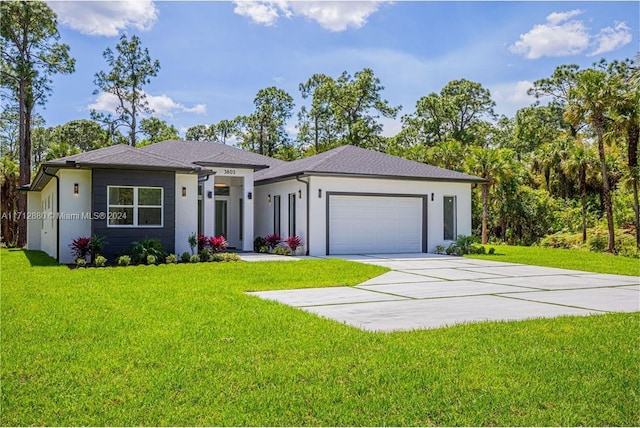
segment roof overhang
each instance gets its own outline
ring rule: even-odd
[[[213,162],[194,162],[195,166],[196,165],[212,168],[210,167],[234,168],[239,168],[252,169],[255,171],[262,170],[270,167],[267,165],[252,164],[242,163],[235,163]]]
[[[319,172],[313,171],[303,171],[301,172],[293,173],[271,178],[254,181],[256,186],[269,184],[289,180],[298,177],[306,177],[317,176],[328,177],[351,178],[379,179],[413,181],[440,182],[473,183],[484,183],[488,181],[481,178],[462,178],[428,177],[404,176],[393,175],[373,174],[345,173]]]
[[[41,165],[35,177],[29,187],[28,191],[41,191],[48,183],[55,174],[62,169],[80,169],[84,170],[103,169],[114,169],[136,171],[156,171],[171,172],[187,174],[196,174],[200,176],[212,175],[216,172],[205,168],[197,167],[190,168],[150,166],[122,164],[113,164],[85,163],[71,162],[67,161],[66,163],[45,163]]]

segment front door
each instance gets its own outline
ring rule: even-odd
[[[227,223],[228,201],[226,200],[215,200],[215,236],[221,236],[227,237]]]

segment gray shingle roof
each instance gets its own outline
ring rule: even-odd
[[[222,166],[227,165],[239,166],[243,165],[257,169],[272,167],[285,163],[284,161],[279,160],[230,146],[218,143],[193,141],[187,141],[169,140],[140,148],[140,150],[161,155],[165,157],[182,161],[188,163],[196,163],[201,165],[214,166],[218,165]]]
[[[45,162],[43,166],[62,167],[68,166],[71,162],[77,165],[120,167],[144,167],[181,170],[189,170],[196,171],[201,168],[195,165],[177,160],[171,159],[154,153],[146,152],[123,144],[98,149]]]
[[[256,173],[255,180],[260,181],[276,180],[302,174],[312,174],[357,175],[402,178],[412,178],[448,181],[482,182],[481,178],[389,155],[375,151],[347,145],[338,147],[318,155],[282,164]]]

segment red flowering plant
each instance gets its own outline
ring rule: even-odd
[[[208,244],[207,242],[208,247],[213,253],[217,253],[222,252],[227,248],[227,242],[224,236],[220,235],[219,237],[211,236],[208,240]]]
[[[203,234],[198,234],[197,236],[197,240],[198,252],[199,252],[205,249],[208,245],[209,238]]]
[[[300,237],[296,235],[294,236],[287,237],[285,241],[288,246],[291,250],[293,252],[295,252],[299,246],[300,247],[302,245],[302,241]]]
[[[281,240],[280,236],[276,233],[268,235],[263,239],[268,247],[273,250],[281,241]]]
[[[91,247],[91,243],[92,237],[78,237],[72,241],[69,245],[75,258],[85,259],[90,253]]]

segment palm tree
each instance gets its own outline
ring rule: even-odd
[[[587,226],[586,222],[587,200],[587,173],[597,162],[595,154],[590,146],[579,137],[574,140],[575,144],[568,150],[568,155],[563,161],[561,165],[567,176],[577,171],[581,198],[582,242],[586,242],[587,238]]]
[[[501,154],[501,150],[474,146],[467,157],[466,161],[468,172],[486,180],[481,185],[482,211],[482,244],[486,244],[488,232],[487,227],[488,219],[489,195],[491,187],[495,185],[504,169],[504,160]]]
[[[608,229],[608,241],[607,252],[614,252],[614,227],[611,194],[604,142],[604,136],[609,118],[607,112],[614,99],[614,88],[607,72],[600,69],[585,69],[577,73],[576,77],[575,86],[570,89],[568,94],[569,102],[565,113],[568,118],[568,122],[572,123],[571,118],[584,116],[597,138],[597,144],[603,183],[602,188],[602,195]],[[600,68],[605,64],[601,63]]]
[[[640,135],[640,76],[637,63],[635,67],[628,61],[616,62],[610,63],[609,71],[616,86],[617,92],[612,105],[612,116],[615,122],[615,131],[624,135],[627,142],[627,165],[633,191],[636,237],[637,247],[640,251],[640,211],[638,193],[638,185],[640,173],[638,166],[638,150]]]

